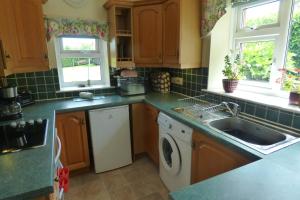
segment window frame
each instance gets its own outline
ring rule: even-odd
[[[241,49],[238,48],[241,43],[246,42],[273,40],[275,41],[275,46],[269,82],[265,83],[259,82],[259,81],[241,80],[239,85],[238,90],[249,91],[254,91],[258,93],[268,94],[272,94],[276,96],[283,96],[281,89],[275,82],[278,76],[278,69],[282,68],[285,64],[289,38],[289,33],[293,2],[293,0],[262,0],[242,5],[235,7],[233,13],[232,26],[231,41],[231,49]],[[280,1],[280,6],[278,16],[278,23],[267,25],[260,26],[256,29],[242,28],[243,18],[243,13],[244,9],[251,8],[256,6],[263,5],[269,3],[275,2]]]
[[[107,46],[106,42],[100,39],[95,37],[83,36],[72,36],[62,35],[64,36],[57,37],[55,41],[55,46],[57,66],[59,81],[60,89],[65,90],[69,88],[80,88],[79,85],[86,85],[82,88],[87,88],[92,87],[90,88],[101,87],[110,87],[110,80],[109,73],[108,60],[107,56],[108,56]],[[96,58],[100,60],[101,80],[76,81],[72,82],[64,82],[63,68],[62,63],[62,58]],[[87,50],[83,51],[79,50],[63,50],[63,38],[92,38],[96,40],[96,50]]]

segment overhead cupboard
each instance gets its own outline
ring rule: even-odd
[[[1,0],[0,3],[0,76],[7,76],[14,73],[20,73],[38,71],[44,71],[49,69],[48,57],[46,41],[46,36],[44,26],[42,4],[46,1],[42,0],[28,0],[24,1],[20,0]]]
[[[197,68],[201,66],[201,38],[200,34],[201,14],[201,1],[197,0],[146,0],[130,1],[108,0],[104,6],[109,11],[108,15],[110,27],[110,66],[119,68],[128,67],[122,60],[124,52],[129,52],[131,65],[133,67],[158,67],[189,68]],[[116,29],[118,28],[120,21],[118,18],[121,9],[130,9],[131,14],[127,16],[132,18],[126,20],[129,25],[127,30],[130,31],[130,42],[125,43],[116,37],[117,33]],[[116,60],[121,62],[117,64]]]

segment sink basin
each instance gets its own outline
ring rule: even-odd
[[[209,125],[228,134],[232,136],[240,139],[246,142],[259,145],[271,145],[285,140],[286,136],[274,130],[263,126],[249,121],[238,118],[226,118],[220,120],[212,121]]]
[[[262,153],[267,154],[275,151],[282,148],[299,141],[299,138],[287,133],[287,131],[275,128],[276,127],[270,127],[254,122],[244,119],[237,117],[230,117],[227,118],[216,120],[209,122],[208,125],[212,128],[227,136],[244,144]]]

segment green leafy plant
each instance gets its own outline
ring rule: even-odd
[[[229,55],[226,55],[224,59],[225,65],[225,67],[223,71],[222,71],[224,76],[228,79],[231,80],[238,80],[240,79],[242,74],[243,74],[243,69],[241,59],[239,54],[237,54],[232,62]]]
[[[298,70],[284,69],[279,70],[282,71],[282,84],[283,90],[290,92],[295,92],[300,94],[300,71]]]

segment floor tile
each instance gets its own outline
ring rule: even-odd
[[[130,187],[128,186],[123,186],[116,190],[110,191],[110,195],[112,200],[135,200],[136,198],[135,194],[134,193]]]
[[[139,199],[140,200],[164,200],[160,194],[158,193],[154,193],[152,194],[151,194]]]
[[[157,168],[146,156],[137,160],[131,165],[118,169],[98,174],[90,172],[72,177],[70,181],[70,188],[69,192],[65,194],[65,199],[68,200],[129,200],[168,200],[168,191],[159,176],[159,172]]]

